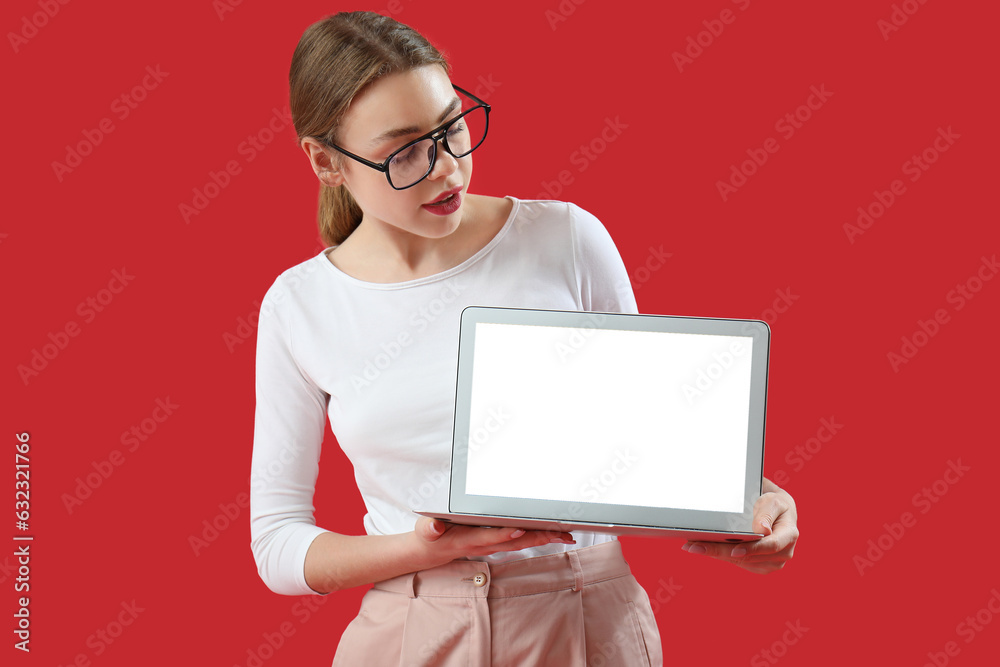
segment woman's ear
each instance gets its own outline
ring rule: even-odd
[[[321,183],[328,187],[335,187],[341,185],[344,181],[342,173],[334,164],[328,148],[312,137],[304,137],[300,142],[300,146],[308,156],[314,172]]]

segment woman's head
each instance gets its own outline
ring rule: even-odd
[[[467,184],[465,177],[449,177],[447,170],[456,166],[453,158],[438,150],[438,163],[428,181],[408,190],[393,191],[383,174],[358,163],[323,144],[325,140],[373,161],[382,161],[392,146],[370,146],[367,140],[375,137],[374,130],[413,125],[432,113],[433,120],[454,96],[448,77],[449,67],[441,53],[416,31],[388,17],[371,12],[343,12],[328,17],[307,28],[294,52],[289,76],[291,111],[299,140],[312,161],[323,185],[320,195],[319,223],[322,240],[332,245],[341,243],[362,221],[362,207],[348,189],[348,183],[359,199],[368,196],[366,212],[386,197],[377,191],[379,178],[387,190],[416,199],[443,190],[442,185]]]

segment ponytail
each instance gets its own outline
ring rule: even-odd
[[[343,185],[332,187],[321,185],[318,210],[318,224],[321,238],[328,246],[339,245],[357,228],[362,219],[362,211],[352,196]]]

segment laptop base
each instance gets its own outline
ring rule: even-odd
[[[763,535],[750,532],[734,531],[720,531],[659,527],[609,524],[572,521],[554,521],[539,519],[528,519],[520,517],[469,515],[450,513],[441,513],[413,510],[417,514],[456,524],[483,527],[507,527],[556,532],[582,531],[618,535],[630,535],[656,537],[679,538],[695,541],[742,542],[759,540]]]

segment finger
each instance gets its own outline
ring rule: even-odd
[[[430,542],[434,542],[439,538],[447,531],[449,526],[444,522],[425,516],[421,516],[417,521],[415,527],[415,532],[423,539]]]
[[[783,514],[789,510],[789,506],[782,494],[770,492],[760,496],[754,505],[754,517],[752,525],[752,531],[767,536],[772,533],[774,524]]]
[[[529,530],[506,528],[491,528],[489,529],[472,529],[466,548],[477,550],[481,554],[486,554],[498,551],[511,551],[540,546],[552,543],[576,544],[572,534],[566,532]]]
[[[799,536],[796,513],[794,506],[787,503],[779,497],[777,504],[781,511],[770,525],[771,532],[755,545],[754,552],[775,552],[780,551],[790,545],[794,545]]]
[[[794,524],[780,517],[775,523],[771,534],[753,542],[747,542],[734,546],[729,554],[733,557],[738,557],[775,554],[794,546],[798,538],[798,529]]]
[[[503,539],[510,541],[516,540],[519,544],[526,544],[537,545],[553,543],[575,544],[575,540],[573,536],[570,532],[557,531],[553,530],[530,530],[518,529],[514,530],[507,528],[505,529],[497,529],[501,531],[500,536],[505,536],[504,530],[508,533]]]
[[[762,486],[761,484],[762,493],[777,492],[783,492],[784,490],[767,477],[763,477],[762,480]]]
[[[759,574],[768,574],[780,570],[785,566],[787,561],[766,561],[768,562],[739,564],[744,569],[752,573]]]
[[[771,536],[754,541],[749,541],[736,544],[721,542],[709,542],[690,541],[681,546],[682,550],[692,554],[706,555],[724,560],[730,561],[745,558],[750,555],[760,555],[773,554],[778,550],[771,541]]]
[[[770,535],[760,540],[754,545],[752,549],[748,549],[748,553],[759,554],[776,553],[781,552],[787,549],[793,549],[796,542],[799,536],[798,528],[792,523],[788,522],[781,522],[779,519],[774,528],[774,532]]]
[[[723,560],[732,561],[740,557],[739,553],[734,557],[733,552],[739,548],[747,549],[743,544],[734,545],[730,543],[708,542],[694,542],[686,542],[681,548],[688,553],[699,555],[705,555]]]
[[[719,560],[734,564],[755,573],[764,573],[781,569],[791,557],[792,546],[775,553],[749,554],[734,556],[722,549],[712,549],[713,546],[728,546],[726,545],[717,545],[713,543],[689,543],[686,550],[692,553],[703,553]],[[704,552],[698,551],[697,547],[705,548]]]
[[[742,557],[729,559],[738,564],[751,564],[773,562],[780,562],[790,560],[791,556],[788,549],[779,552],[766,554],[752,555],[747,555]]]

